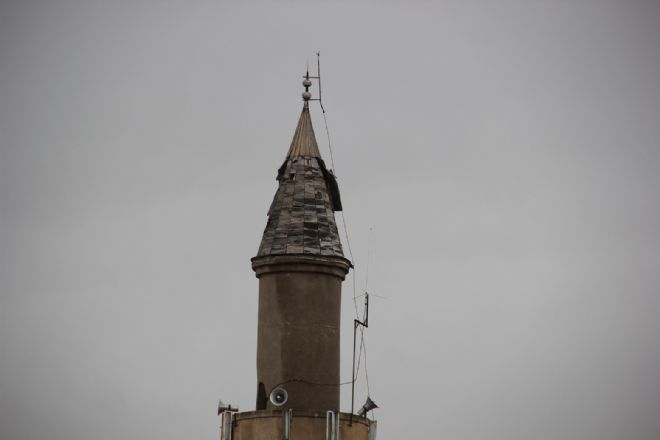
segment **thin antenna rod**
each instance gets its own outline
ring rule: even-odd
[[[320,51],[318,51],[317,54],[317,73],[319,88],[319,103],[323,113],[325,114],[325,111],[322,102],[321,82],[320,65]]]
[[[365,293],[368,291],[369,273],[370,258],[371,248],[372,237],[373,227],[370,227],[369,230],[368,240],[367,255],[366,270],[365,281],[365,285],[364,289]]]

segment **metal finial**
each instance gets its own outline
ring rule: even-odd
[[[324,114],[325,112],[322,102],[321,82],[320,69],[320,52],[316,52],[317,58],[317,72],[316,76],[310,76],[309,71],[309,61],[307,64],[306,74],[303,77],[304,79],[302,83],[306,90],[302,93],[303,100],[305,101],[305,105],[308,105],[308,101],[318,101]],[[309,89],[312,84],[312,80],[318,80],[318,98],[312,98],[312,94]]]
[[[308,68],[306,73],[305,78],[302,83],[305,88],[305,90],[302,94],[303,100],[306,102],[310,100],[312,95],[310,91],[309,93],[309,88],[312,84],[311,80],[309,78],[309,73]]]

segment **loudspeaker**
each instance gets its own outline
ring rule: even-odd
[[[238,407],[232,407],[231,404],[227,404],[223,403],[220,399],[218,407],[218,415],[219,415],[226,411],[235,412],[239,411]]]
[[[371,397],[367,397],[367,399],[365,403],[362,408],[358,411],[358,415],[364,417],[368,411],[372,410],[379,407],[369,398]]]
[[[283,405],[287,402],[288,398],[288,394],[285,389],[279,387],[270,392],[270,400],[273,405],[278,406],[278,407]]]

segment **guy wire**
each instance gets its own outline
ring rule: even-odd
[[[345,218],[344,211],[340,211],[344,232],[349,253],[351,261],[353,264],[352,283],[353,285],[353,299],[355,311],[355,319],[357,319],[359,314],[357,305],[356,286],[356,273],[355,262],[349,238],[348,231]],[[332,168],[336,172],[336,167],[334,161],[334,159],[326,113],[322,106],[322,111],[330,156]]]
[[[348,230],[345,218],[344,212],[342,209],[341,214],[343,227],[347,245],[351,261],[353,264],[352,283],[353,291],[353,300],[355,312],[355,319],[357,319],[359,315],[357,303],[356,273],[354,256],[353,255],[349,237]],[[367,391],[367,395],[370,395],[367,367],[366,350],[366,343],[364,339],[364,327],[360,325],[360,348],[358,356],[357,366],[356,370],[352,373],[353,384],[354,383],[359,373],[360,363],[363,350],[364,352],[365,360],[364,365]],[[319,102],[321,105],[329,151],[332,168],[335,172],[336,169],[327,119],[326,112],[320,101]],[[371,241],[371,229],[370,227],[369,246]],[[365,292],[368,281],[368,277],[365,284]]]

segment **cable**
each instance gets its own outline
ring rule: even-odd
[[[365,376],[367,391],[367,395],[370,396],[370,391],[369,380],[367,364],[367,355],[366,344],[363,344],[364,356],[364,366]]]
[[[357,305],[356,286],[356,273],[355,262],[349,237],[345,217],[343,209],[340,213],[342,220],[343,228],[350,257],[350,259],[353,264],[352,282],[353,286],[353,298],[355,313],[355,318],[357,319],[359,314]],[[329,130],[326,113],[323,107],[321,107],[323,116],[330,157],[332,168],[335,172],[336,169]]]
[[[295,379],[290,379],[279,383],[273,386],[269,391],[268,396],[274,390],[280,386],[285,384],[294,382],[303,383],[316,386],[340,386],[347,385],[352,383],[352,381],[348,381],[339,383],[320,383],[298,378],[293,378]]]
[[[356,321],[359,315],[357,303],[357,296],[355,260],[352,251],[344,212],[342,209],[341,213],[342,223],[351,262],[353,263],[352,283],[353,291],[353,299]],[[357,368],[352,374],[352,384],[356,381],[358,376],[361,362],[362,354],[364,351],[364,365],[367,394],[369,397],[370,393],[369,381],[367,367],[367,358],[366,343],[364,339],[364,327],[360,326],[360,348],[358,355]],[[336,169],[327,119],[326,112],[319,99],[321,106],[330,156],[332,169],[336,171]],[[367,261],[365,285],[365,293],[367,292],[368,282],[368,275],[371,241],[372,228],[370,228]],[[362,322],[364,322],[365,316],[363,316]]]
[[[373,227],[369,227],[369,231],[367,253],[366,273],[365,278],[365,287],[364,289],[365,295],[368,295],[369,269],[370,263],[371,245],[372,239]],[[367,360],[367,353],[366,344],[364,341],[364,333],[362,333],[361,338],[361,344],[363,348],[364,352],[364,364],[365,378],[367,390],[367,395],[370,396],[370,390],[368,373]]]
[[[335,169],[335,165],[334,160],[333,153],[331,145],[330,137],[327,120],[326,114],[325,110],[321,106],[325,125],[326,133],[330,155],[331,162],[333,170]]]

